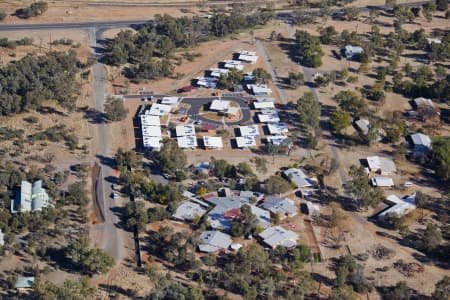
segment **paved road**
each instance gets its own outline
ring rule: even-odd
[[[97,162],[100,166],[100,170],[99,183],[97,187],[96,194],[97,200],[103,208],[103,214],[105,219],[104,223],[98,225],[94,230],[99,230],[102,241],[98,241],[99,246],[115,259],[116,263],[120,263],[125,255],[123,239],[124,231],[118,228],[119,218],[113,211],[116,206],[116,202],[111,199],[110,195],[112,192],[111,183],[107,182],[106,178],[113,176],[113,172],[112,168],[101,161],[101,157],[106,158],[111,157],[108,140],[109,132],[107,124],[103,122],[96,125],[97,131],[95,143],[97,147]],[[105,99],[105,84],[106,78],[104,66],[97,62],[93,67],[93,95],[95,102],[95,108],[99,111],[103,112]],[[89,32],[89,42],[94,50],[97,46],[97,41],[101,33],[92,28]]]
[[[221,97],[222,100],[226,100],[233,101],[239,104],[242,114],[241,120],[233,122],[221,121],[217,121],[206,118],[199,114],[200,109],[205,105],[210,103],[213,100],[218,99],[218,97],[193,98],[183,98],[182,102],[186,103],[190,105],[190,107],[186,114],[186,115],[190,116],[191,119],[196,121],[199,120],[206,124],[223,125],[227,125],[231,126],[249,122],[251,120],[251,116],[248,103],[248,99],[237,97],[230,97]]]

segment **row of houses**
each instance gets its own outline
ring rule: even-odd
[[[170,113],[172,109],[178,105],[180,98],[178,97],[163,97],[160,101],[160,103],[154,103],[139,116],[140,118],[143,147],[146,149],[156,151],[160,151],[162,146],[162,139],[161,120],[160,118],[165,115]]]
[[[177,140],[178,146],[182,149],[196,149],[198,146],[195,127],[193,124],[186,124],[184,125],[179,125],[175,127],[175,132]],[[203,136],[202,141],[203,139],[203,145],[205,149],[212,150],[219,150],[223,148],[223,142],[221,137],[213,136]]]

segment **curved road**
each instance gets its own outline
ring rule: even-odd
[[[248,100],[244,98],[238,97],[233,97],[227,96],[225,97],[220,97],[221,100],[225,100],[232,101],[238,103],[241,109],[242,115],[241,120],[232,122],[218,121],[206,118],[199,114],[200,109],[205,105],[208,104],[213,100],[220,99],[217,97],[195,98],[183,98],[182,102],[189,104],[190,106],[186,114],[193,120],[197,121],[199,120],[206,124],[223,125],[228,125],[230,126],[237,125],[248,122],[251,118],[251,115],[249,109]]]

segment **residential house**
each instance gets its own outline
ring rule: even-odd
[[[175,127],[176,135],[177,137],[186,136],[195,136],[196,132],[195,130],[195,126],[192,124],[187,124],[185,125],[179,125]]]
[[[210,253],[214,252],[227,250],[230,245],[232,241],[230,236],[227,234],[223,233],[219,231],[204,231],[200,236],[200,241],[199,250],[202,252]]]
[[[213,100],[210,106],[210,110],[215,111],[221,112],[222,113],[226,113],[230,106],[231,102],[232,101],[215,99],[216,100]]]
[[[283,170],[283,175],[291,182],[295,184],[297,188],[301,189],[304,188],[309,188],[315,186],[315,181],[307,176],[301,169],[295,168],[291,168],[284,171]]]
[[[249,136],[258,137],[260,134],[259,130],[258,125],[247,125],[245,126],[241,126],[239,127],[240,135],[244,137],[247,136]]]
[[[264,200],[261,206],[265,209],[270,211],[272,216],[274,216],[279,215],[282,219],[286,217],[291,217],[297,215],[298,211],[296,206],[295,205],[293,200],[286,198],[282,198],[270,196]]]
[[[271,93],[272,95],[272,90],[265,84],[247,84],[247,89],[252,92],[255,96],[270,96]]]
[[[258,56],[256,56],[256,52],[254,52],[242,50],[238,52],[238,59],[247,63],[255,64],[257,62],[258,58]]]
[[[345,45],[344,53],[347,59],[350,59],[356,56],[362,55],[364,51],[362,47],[356,46],[347,45],[346,47]]]
[[[392,187],[395,185],[393,179],[389,177],[379,176],[375,176],[370,179],[371,185],[375,187]]]
[[[260,98],[253,102],[254,109],[274,109],[275,107],[274,100],[276,99],[272,98]]]
[[[416,194],[416,193],[411,194],[411,195],[401,198],[395,195],[389,195],[386,200],[392,206],[378,214],[377,218],[381,220],[384,219],[385,216],[390,213],[394,213],[398,216],[402,216],[410,212],[416,208],[415,200]]]
[[[180,98],[175,96],[171,96],[173,97],[163,97],[161,100],[161,104],[166,105],[173,106],[171,107],[176,107],[178,105]]]
[[[381,174],[382,175],[388,175],[396,173],[397,171],[395,164],[392,158],[375,156],[371,156],[366,158],[370,172],[376,172]]]
[[[421,133],[410,134],[410,140],[413,147],[414,157],[419,157],[427,153],[431,150],[431,140],[429,136]]]
[[[188,201],[180,204],[177,209],[175,213],[172,217],[177,220],[190,221],[194,220],[197,217],[202,217],[207,211],[208,210],[197,203],[193,203],[193,202]]]
[[[172,108],[170,105],[156,103],[152,105],[149,111],[150,116],[151,115],[158,116],[162,116],[170,113]]]
[[[207,136],[203,136],[203,141],[205,149],[212,150],[219,150],[223,148],[223,142],[221,137],[215,137]]]
[[[11,203],[11,213],[23,212],[38,211],[43,210],[41,209],[50,206],[50,199],[48,194],[46,190],[42,186],[42,180],[38,180],[32,184],[27,181],[21,181],[20,193],[16,193],[16,197]]]
[[[35,280],[35,277],[18,277],[18,278],[15,283],[14,288],[20,290],[26,290],[31,289]]]
[[[280,122],[280,118],[277,110],[265,109],[258,113],[257,115],[259,122],[264,123],[276,123]]]
[[[280,123],[268,123],[267,126],[268,130],[271,135],[280,135],[288,133],[288,128],[286,123],[278,122]]]
[[[196,136],[180,136],[182,137],[177,137],[177,141],[179,148],[184,149],[193,149],[197,148],[198,144],[197,145],[197,140]]]
[[[242,61],[236,60],[226,60],[221,63],[222,64],[224,68],[229,69],[233,69],[233,68],[239,71],[242,71],[244,67],[242,63]]]
[[[247,149],[251,147],[255,147],[256,145],[256,140],[254,136],[239,136],[241,137],[236,137],[236,143],[238,148]]]
[[[361,118],[356,121],[355,120],[355,125],[358,130],[365,135],[367,135],[369,131],[370,126],[370,122],[369,120],[364,118]]]
[[[294,248],[297,244],[298,235],[294,232],[286,229],[280,226],[276,226],[268,228],[259,234],[259,236],[265,244],[274,249],[278,246],[282,246],[288,248]]]
[[[5,243],[4,238],[4,234],[0,228],[0,246],[3,246]]]

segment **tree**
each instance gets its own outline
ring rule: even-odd
[[[390,8],[392,9],[396,4],[396,0],[385,0],[385,5]]]
[[[115,263],[113,258],[106,254],[103,250],[95,248],[93,249],[89,249],[87,239],[83,238],[73,241],[67,246],[66,251],[66,255],[72,263],[84,273],[86,273],[90,275],[106,273]]]
[[[299,53],[300,59],[302,64],[306,66],[315,68],[321,66],[322,62],[321,57],[323,56],[323,52],[321,48],[319,38],[311,36],[308,32],[301,30],[297,30],[295,35],[299,48]]]
[[[428,22],[432,22],[431,21],[433,17],[433,13],[436,11],[437,7],[435,2],[430,2],[432,1],[428,2],[424,5],[422,10],[424,15]]]
[[[421,249],[427,253],[431,253],[432,252],[438,247],[442,240],[442,237],[440,232],[437,226],[433,225],[432,223],[428,223],[424,232],[423,233],[421,241]]]
[[[345,19],[348,21],[353,21],[358,19],[358,16],[360,12],[360,9],[356,7],[352,6],[348,6],[350,7],[345,7],[343,11],[344,13]]]
[[[411,289],[407,286],[406,282],[402,281],[400,281],[395,285],[391,291],[387,293],[386,297],[388,298],[386,299],[399,300],[407,300],[411,299],[412,295],[413,294]]]
[[[370,187],[368,178],[364,169],[361,165],[359,168],[354,165],[350,167],[349,175],[351,179],[347,184],[347,188],[351,194],[355,197],[359,208],[375,207],[376,206],[385,199],[384,193],[380,188],[376,187]]]
[[[320,28],[319,32],[320,34],[320,40],[322,44],[326,44],[327,45],[332,44],[335,42],[334,40],[336,37],[338,33],[334,27],[335,26],[326,26],[328,27]]]
[[[377,83],[372,86],[367,95],[367,98],[374,101],[383,101],[385,98],[385,94],[383,88],[384,83]]]
[[[367,110],[367,104],[356,92],[349,90],[346,91],[342,91],[340,92],[334,96],[335,100],[339,103],[339,105],[343,110],[351,113],[354,115],[358,115],[362,113]]]
[[[307,128],[316,128],[319,126],[320,108],[320,103],[312,92],[305,92],[303,96],[297,102],[297,111],[299,115],[300,124]]]
[[[64,281],[63,285],[59,287],[52,283],[47,281],[44,282],[38,279],[33,283],[33,289],[31,297],[38,300],[53,299],[61,299],[82,300],[92,298],[96,290],[96,289],[89,286],[89,281],[86,277],[82,277],[81,280],[74,281],[68,280]]]
[[[288,77],[288,84],[293,88],[298,88],[299,86],[304,84],[304,74],[300,72],[294,73],[296,72],[289,72]]]
[[[261,68],[256,68],[252,73],[254,80],[257,83],[266,83],[272,79],[271,76],[265,69]]]
[[[118,169],[129,168],[129,169],[134,168],[138,165],[139,161],[139,158],[134,150],[125,150],[120,147],[119,148],[115,156],[116,165]]]
[[[257,217],[253,214],[249,205],[243,205],[240,209],[240,215],[234,219],[232,223],[231,232],[234,237],[238,237],[242,236],[246,237],[250,235],[250,234],[254,234],[257,228],[259,222]]]
[[[7,13],[6,13],[2,11],[0,11],[0,21],[2,21],[7,17]]]
[[[444,276],[440,281],[436,283],[435,288],[435,290],[432,295],[433,299],[438,300],[446,300],[450,298],[450,276]]]
[[[424,213],[424,209],[428,206],[430,200],[430,196],[420,191],[417,191],[416,193],[415,202],[416,206],[420,209],[420,214],[419,221],[423,221],[424,217],[425,217]]]
[[[450,138],[446,137],[440,137],[434,139],[432,143],[432,158],[435,165],[435,173],[438,178],[444,181],[448,181],[450,178]]]
[[[279,176],[273,175],[266,180],[265,185],[265,189],[268,194],[279,194],[284,193],[291,189],[291,186],[288,181]]]
[[[337,111],[333,112],[330,118],[330,121],[332,129],[335,133],[340,134],[341,134],[342,130],[346,129],[349,125],[350,126],[352,121],[351,114],[348,112],[337,110]]]
[[[245,177],[249,176],[253,176],[254,175],[252,170],[250,166],[249,166],[247,162],[239,162],[237,166],[237,172]]]
[[[106,116],[109,121],[121,121],[126,118],[127,115],[129,111],[125,107],[122,100],[117,98],[109,97],[106,101],[104,109],[105,111]]]
[[[175,176],[179,177],[179,176],[184,174],[186,167],[187,163],[187,159],[186,155],[184,151],[178,147],[177,141],[170,139],[163,139],[163,147],[161,151],[157,153],[155,157],[155,161],[161,168],[162,172]]]

